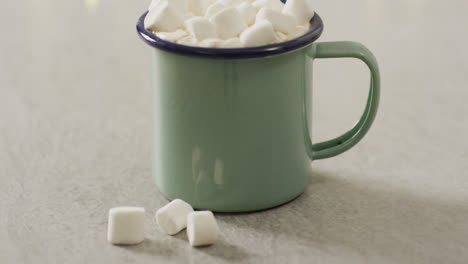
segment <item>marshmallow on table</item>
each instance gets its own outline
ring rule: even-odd
[[[262,20],[266,20],[270,22],[275,30],[280,31],[287,34],[292,32],[295,31],[296,27],[296,19],[292,16],[288,14],[283,14],[280,12],[267,8],[261,8],[259,12],[257,13],[256,17],[256,21]]]
[[[110,243],[115,244],[129,245],[134,244],[141,243],[144,239],[144,229],[145,209],[140,207],[116,207],[109,210],[108,229],[107,238]]]
[[[189,34],[185,31],[180,29],[177,30],[172,32],[157,32],[155,33],[157,37],[161,38],[161,39],[173,42],[175,42],[180,39],[188,35]]]
[[[314,12],[310,5],[309,0],[288,0],[284,6],[282,13],[291,15],[296,18],[297,23],[300,24],[308,23],[314,15]]]
[[[179,199],[175,199],[168,204],[158,210],[157,211],[155,216],[158,224],[162,231],[170,235],[173,235],[179,232],[187,226],[187,217],[189,213],[193,212],[193,208],[187,203]]]
[[[245,47],[259,46],[269,44],[276,42],[276,37],[271,23],[265,20],[261,20],[241,33],[240,40]]]
[[[215,38],[217,37],[216,33],[216,29],[213,23],[210,22],[207,18],[199,17],[195,17],[185,21],[184,25],[188,32],[198,40],[200,41],[205,39],[208,38]]]
[[[205,13],[208,7],[211,5],[212,1],[210,0],[188,0],[189,4],[189,10],[195,14],[197,16],[203,16]]]
[[[213,213],[210,211],[197,211],[189,214],[187,220],[187,234],[189,241],[192,246],[201,246],[213,244],[217,240],[218,234],[218,226],[214,217]]]
[[[226,39],[231,38],[236,36],[247,28],[247,26],[238,10],[234,7],[230,7],[219,12],[209,19],[214,24],[216,28],[217,34],[221,39]]]
[[[256,10],[248,0],[243,2],[237,7],[237,8],[239,12],[244,20],[245,23],[250,26],[251,25],[255,22],[256,14]]]
[[[279,12],[281,12],[283,8],[284,4],[279,0],[255,0],[254,2],[253,0],[252,6],[258,10],[262,8],[269,8]]]
[[[208,7],[206,11],[205,16],[206,18],[210,18],[222,10],[227,8],[228,7],[222,4],[216,2]]]
[[[183,23],[184,17],[182,13],[180,12],[166,1],[160,1],[154,8],[150,9],[145,18],[144,22],[145,28],[155,31],[164,31],[168,32],[170,31],[174,31]]]
[[[222,40],[218,42],[216,47],[221,48],[238,48],[242,47],[242,44],[239,38],[229,38],[231,39],[223,40]]]

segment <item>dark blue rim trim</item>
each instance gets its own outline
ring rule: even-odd
[[[280,54],[295,50],[308,45],[318,39],[323,30],[323,24],[322,20],[318,14],[314,15],[310,22],[311,26],[308,32],[302,36],[292,40],[280,43],[248,48],[231,48],[227,49],[217,48],[207,48],[182,45],[163,40],[144,28],[144,20],[148,10],[140,17],[136,26],[137,31],[141,39],[149,45],[159,49],[183,55],[194,56],[209,58],[239,59],[263,57]]]

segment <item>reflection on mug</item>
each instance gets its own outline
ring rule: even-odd
[[[99,0],[84,0],[84,3],[86,7],[88,10],[88,11],[92,12],[96,11],[99,5]]]
[[[223,180],[224,163],[221,159],[217,158],[215,161],[214,172],[214,183],[219,186],[223,185],[224,179]]]
[[[200,147],[196,145],[192,150],[192,177],[195,182],[198,182],[200,166],[200,162],[202,157],[202,153]]]

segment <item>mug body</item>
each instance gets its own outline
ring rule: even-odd
[[[222,59],[187,56],[151,48],[153,104],[153,174],[159,190],[169,199],[180,198],[190,203],[194,208],[225,212],[237,212],[258,210],[277,206],[299,196],[307,186],[311,161],[307,153],[305,139],[309,137],[306,110],[310,96],[312,65],[302,48],[287,53],[259,58],[237,59]]]
[[[169,199],[181,198],[197,209],[207,209],[219,212],[240,212],[260,210],[280,205],[297,197],[307,186],[311,161],[333,157],[347,151],[359,142],[369,130],[376,116],[380,95],[380,74],[376,58],[365,46],[357,42],[343,41],[315,43],[323,31],[323,22],[317,13],[311,18],[309,31],[291,40],[262,46],[224,49],[187,46],[163,40],[144,28],[145,12],[138,21],[136,28],[141,39],[151,47],[153,106],[153,172],[158,189]],[[371,79],[368,99],[361,118],[350,130],[333,139],[312,144],[310,132],[312,101],[312,60],[326,58],[355,58],[361,60],[369,67]]]

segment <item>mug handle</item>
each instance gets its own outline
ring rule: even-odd
[[[348,150],[360,141],[368,131],[374,120],[378,109],[380,93],[380,75],[378,65],[375,57],[365,46],[359,43],[347,41],[340,41],[338,42],[330,42],[314,43],[306,49],[306,55],[313,59],[330,58],[356,58],[362,60],[368,67],[371,73],[370,88],[366,106],[364,112],[358,122],[347,132],[340,136],[330,140],[313,144],[308,136],[308,151],[309,157],[313,160],[329,158],[340,154]]]

